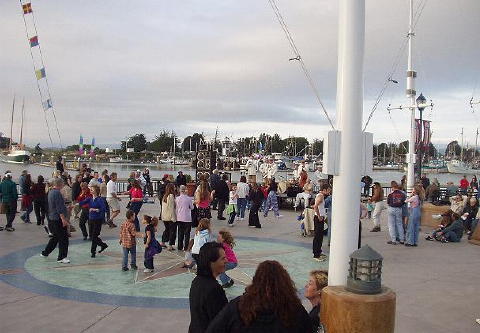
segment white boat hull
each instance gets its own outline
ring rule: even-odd
[[[464,163],[459,161],[450,161],[448,162],[447,163],[447,168],[449,173],[458,174],[476,174],[479,170],[475,170],[468,166]]]

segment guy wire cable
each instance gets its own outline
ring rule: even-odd
[[[396,56],[390,72],[388,74],[386,78],[383,86],[379,94],[376,99],[371,111],[364,126],[363,131],[365,131],[382,98],[387,88],[388,88],[389,82],[392,82],[392,76],[396,73],[401,57],[405,51],[406,47],[408,43],[408,38],[405,39]],[[413,26],[416,27],[417,23],[425,7],[428,0],[424,0],[418,4],[416,12],[414,19],[414,23]]]
[[[289,30],[280,12],[278,7],[275,2],[275,0],[268,0],[275,14],[278,21],[281,26],[290,45],[294,53],[295,57],[289,60],[298,60],[302,68],[303,72],[321,107],[332,129],[336,129],[335,128],[332,121],[322,101],[321,100],[320,95],[312,78],[309,71],[304,62],[297,47]]]

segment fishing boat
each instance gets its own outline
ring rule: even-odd
[[[123,159],[122,157],[118,156],[114,157],[109,158],[109,162],[112,163],[129,163],[131,162],[127,159]]]
[[[470,166],[464,162],[459,160],[450,160],[447,164],[447,168],[449,173],[458,174],[475,174],[479,171],[474,169]]]

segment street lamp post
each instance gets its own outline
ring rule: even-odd
[[[419,150],[418,171],[418,175],[421,179],[422,171],[423,151],[425,147],[424,148],[422,139],[423,123],[423,111],[425,108],[424,103],[425,105],[426,99],[422,93],[421,93],[416,100],[416,104],[420,114],[419,136]]]

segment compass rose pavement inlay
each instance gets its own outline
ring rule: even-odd
[[[109,248],[95,258],[89,258],[90,242],[74,242],[69,248],[69,257],[73,261],[69,266],[56,263],[56,250],[47,258],[41,257],[31,249],[25,258],[23,270],[18,267],[5,267],[0,260],[0,268],[13,270],[20,275],[15,278],[15,274],[0,275],[0,279],[21,288],[42,294],[82,301],[131,306],[143,306],[181,308],[188,306],[188,295],[191,282],[195,276],[195,272],[182,267],[184,256],[183,252],[164,250],[154,258],[155,273],[143,273],[143,244],[137,244],[137,265],[140,270],[121,272],[122,248],[115,239],[107,240]],[[265,260],[277,260],[288,270],[298,289],[302,289],[308,279],[308,272],[314,269],[327,269],[328,262],[319,263],[312,260],[309,244],[283,240],[248,237],[238,237],[234,248],[239,263],[238,267],[226,273],[235,281],[234,286],[225,290],[228,298],[233,298],[242,294],[246,286],[250,283],[258,264]]]

